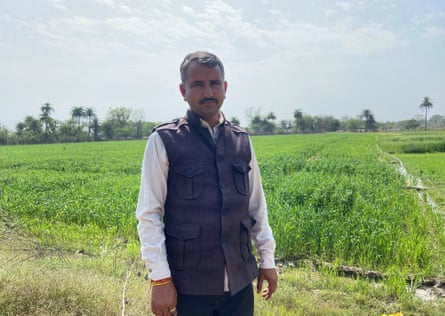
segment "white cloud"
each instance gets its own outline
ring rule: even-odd
[[[63,0],[48,0],[54,8],[55,8],[62,11],[66,11],[67,9],[66,5],[63,2]]]
[[[100,4],[113,8],[113,9],[117,7],[117,5],[115,1],[113,0],[92,0]]]
[[[129,15],[119,11],[115,14],[99,18],[95,18],[79,15],[54,18],[48,21],[30,21],[29,30],[35,34],[35,38],[48,45],[57,47],[72,52],[104,53],[110,47],[128,48],[141,54],[156,45],[157,49],[167,50],[181,42],[185,43],[184,50],[188,46],[222,51],[226,54],[241,50],[241,57],[243,50],[258,49],[260,54],[281,50],[289,50],[291,55],[309,56],[313,54],[325,54],[328,48],[330,53],[370,54],[384,50],[394,45],[397,39],[396,35],[379,24],[363,24],[347,20],[317,24],[296,20],[287,12],[275,10],[272,15],[278,23],[271,27],[263,24],[261,20],[247,21],[242,11],[220,0],[205,3],[200,10],[188,5],[181,6],[179,11],[162,9],[169,3],[165,2],[159,7],[150,7],[132,6],[133,14]],[[116,9],[131,3],[112,0],[92,0]],[[336,6],[348,11],[352,6],[350,2],[337,2]],[[328,14],[334,14],[335,9],[331,9]]]
[[[422,32],[420,36],[421,38],[426,39],[435,39],[443,37],[445,34],[445,33],[444,29],[436,26],[430,26],[432,25],[428,26],[422,31]]]
[[[14,22],[12,17],[8,14],[2,13],[0,15],[0,23],[4,23],[6,28],[6,26],[7,24],[12,23]]]
[[[206,3],[201,10],[196,10],[187,6],[182,7],[183,12],[186,14],[188,30],[192,32],[191,34],[183,34],[184,38],[188,38],[208,43],[212,46],[227,50],[231,50],[238,41],[243,45],[252,44],[258,47],[263,47],[267,46],[263,35],[264,31],[251,22],[247,22],[243,16],[241,11],[219,0]]]
[[[396,2],[398,1],[388,0],[374,0],[374,2],[378,5],[377,7],[383,10],[388,11],[393,10],[399,8],[398,2],[397,4]]]
[[[142,35],[145,34],[150,33],[150,27],[148,23],[143,19],[139,17],[112,17],[104,21],[105,25],[115,30]]]
[[[0,40],[0,48],[5,49],[9,49],[13,47],[11,45]]]
[[[347,11],[351,10],[353,6],[352,3],[348,2],[336,2],[335,5],[345,11]]]
[[[330,17],[330,16],[334,16],[335,15],[337,11],[334,9],[327,9],[325,12],[325,16]]]
[[[132,5],[129,1],[105,0],[91,0],[97,3],[110,8],[114,10],[119,10],[124,13],[129,14],[135,13],[134,12],[131,6]],[[128,5],[125,3],[129,3],[129,5]]]
[[[132,8],[128,6],[123,4],[120,4],[119,7],[121,11],[126,13],[130,14],[134,13],[132,9],[130,9]]]
[[[188,15],[192,15],[194,14],[194,10],[193,8],[189,6],[184,5],[180,8],[182,8],[183,12],[187,14]]]
[[[445,13],[443,12],[429,12],[425,14],[420,16],[417,15],[412,17],[410,20],[414,25],[422,25],[431,23],[434,21],[443,19],[443,18],[445,15]]]
[[[293,51],[292,55],[299,54],[302,56],[314,56],[338,54],[363,54],[367,55],[381,52],[396,45],[398,41],[397,35],[390,30],[386,29],[381,24],[354,25],[350,19],[343,22],[333,23],[322,26],[310,23],[283,21],[281,26],[269,33],[269,40],[274,43],[272,45],[284,50]]]
[[[398,41],[397,35],[393,32],[384,28],[378,24],[370,24],[358,28],[350,32],[341,34],[339,37],[343,46],[344,52],[353,51],[351,52],[369,54],[378,53],[394,47]]]
[[[72,35],[77,33],[84,34],[95,34],[100,26],[100,22],[91,18],[83,16],[73,16],[69,17],[57,18],[50,22],[53,32],[57,32],[61,34],[65,33],[65,35]]]

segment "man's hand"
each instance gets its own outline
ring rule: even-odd
[[[177,301],[177,292],[173,282],[162,285],[154,286],[152,287],[151,300],[151,308],[153,313],[157,316],[173,316],[177,315],[176,307]]]
[[[257,293],[261,293],[262,297],[266,300],[268,300],[276,290],[278,279],[278,275],[275,269],[261,269],[260,267],[257,283]],[[263,281],[265,280],[267,281],[267,285],[263,290]]]

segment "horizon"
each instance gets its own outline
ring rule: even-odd
[[[303,111],[303,115],[308,115],[312,117],[326,117],[331,116],[335,119],[341,121],[351,119],[359,118],[364,109],[361,112],[355,115],[348,115],[341,118],[330,115],[322,115],[324,114],[316,115],[312,115]],[[419,121],[424,121],[424,114],[419,113],[413,117],[395,121],[382,121],[376,120],[376,123],[384,124],[391,123],[399,123],[408,121],[413,119]],[[244,120],[238,117],[230,116],[225,118],[230,121],[233,117],[237,119],[241,122],[245,121],[248,124],[239,124],[243,127],[247,127],[250,122],[246,119]],[[70,117],[59,119],[54,119],[59,123],[67,122],[73,119],[71,115]],[[25,115],[22,120],[16,123],[17,124],[24,121],[27,116],[31,116],[36,119],[39,119],[39,115],[40,113],[36,115]],[[15,131],[16,125],[11,128],[4,125],[0,122],[0,127],[6,127],[10,131]],[[430,120],[433,116],[438,115],[443,118],[445,118],[445,115],[437,114],[430,114],[427,119]],[[164,122],[161,121],[156,121],[142,120],[146,122],[159,124]],[[104,122],[107,119],[104,117],[97,117],[100,123]],[[289,118],[282,118],[282,120],[288,120],[295,121],[292,114]],[[279,126],[281,120],[276,119],[274,121],[277,126]],[[135,109],[128,107],[133,113]],[[265,116],[268,113],[260,113]],[[131,117],[129,121],[133,121]],[[225,115],[224,111],[222,111],[224,114]],[[52,115],[49,116],[53,117]]]

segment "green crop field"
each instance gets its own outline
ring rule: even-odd
[[[40,145],[9,147],[0,147],[1,193],[1,207],[8,216],[19,220],[29,228],[33,234],[49,243],[70,247],[81,247],[89,251],[93,251],[106,240],[117,236],[132,239],[136,238],[134,213],[138,190],[142,155],[145,146],[144,142],[125,142],[107,143],[86,143],[51,145]],[[72,234],[77,230],[79,234]]]
[[[277,260],[282,268],[282,279],[279,291],[269,304],[257,303],[258,315],[376,315],[402,307],[406,314],[428,315],[445,312],[443,302],[420,302],[413,297],[414,289],[427,278],[443,278],[445,264],[444,203],[445,174],[443,146],[444,132],[389,134],[349,133],[252,137],[261,171],[268,204],[270,221],[277,243]],[[0,234],[4,246],[0,248],[0,310],[6,310],[5,315],[119,315],[127,305],[127,315],[143,315],[149,309],[146,291],[135,294],[144,284],[144,270],[138,258],[139,247],[134,216],[140,179],[140,170],[145,141],[107,142],[0,147],[0,207],[1,217]],[[415,190],[407,189],[407,180],[394,162],[395,157],[401,159],[409,173],[421,178],[435,204],[424,203]],[[354,267],[363,271],[379,271],[380,280],[374,281],[357,275],[352,279],[337,279],[334,266]],[[70,274],[65,274],[68,267],[84,278],[83,288],[105,299],[86,299],[82,294],[83,289],[73,285]],[[55,283],[66,285],[57,289],[30,276],[30,270],[37,266]],[[36,298],[24,307],[19,293],[34,288],[47,289],[44,295],[37,290]],[[310,296],[315,291],[336,290],[350,293],[338,302],[338,296]],[[65,300],[56,307],[46,306],[55,300],[54,290]],[[106,276],[101,293],[96,283],[100,275]],[[78,314],[63,310],[64,305],[77,310]],[[386,290],[381,292],[373,281],[384,285]],[[23,285],[17,279],[27,280],[29,286]]]
[[[409,171],[412,176],[412,181],[416,183],[419,178],[424,186],[427,188],[427,192],[438,209],[445,210],[445,133],[438,131],[418,133],[409,133],[397,135],[388,135],[382,138],[382,146],[386,151],[395,153]]]
[[[408,273],[433,274],[442,273],[443,256],[431,250],[439,247],[437,238],[430,235],[431,222],[442,221],[431,209],[419,207],[416,197],[413,193],[405,189],[406,181],[394,167],[378,151],[375,135],[339,134],[292,136],[279,138],[265,137],[254,139],[264,177],[264,183],[270,210],[271,220],[278,243],[278,254],[285,260],[307,257],[375,269],[384,270],[395,267]]]

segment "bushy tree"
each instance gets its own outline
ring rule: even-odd
[[[345,122],[345,126],[347,131],[351,131],[355,132],[356,131],[360,131],[362,127],[362,120],[358,118],[350,118]]]
[[[9,143],[9,132],[7,128],[3,126],[0,126],[0,145],[5,145]]]
[[[236,117],[232,117],[230,120],[231,123],[238,126],[240,125],[240,120]]]
[[[260,107],[259,108],[255,110],[251,110],[248,115],[249,122],[249,129],[252,133],[257,134],[270,134],[274,133],[275,129],[275,125],[274,121],[276,118],[275,113],[271,112],[265,116],[262,116]]]
[[[437,115],[433,115],[429,120],[429,123],[432,128],[440,129],[441,128],[445,128],[445,116],[439,115],[435,114]]]
[[[403,129],[410,130],[414,130],[418,129],[420,125],[418,121],[414,119],[410,119],[410,120],[405,121],[402,126],[403,126]]]
[[[42,124],[40,120],[35,118],[31,116],[27,116],[23,122],[19,122],[16,126],[16,133],[18,142],[24,144],[36,144],[41,142],[43,137],[42,128]]]
[[[328,132],[337,131],[340,129],[340,125],[341,125],[340,121],[332,116],[320,116],[316,118],[318,130],[320,132]]]
[[[293,126],[292,124],[292,120],[281,120],[280,123],[280,128],[283,132],[287,133],[291,130]]]
[[[115,108],[110,108],[107,114],[105,121],[101,125],[101,129],[105,138],[108,139],[125,139],[132,138],[134,134],[135,127],[132,127],[130,123],[130,119],[132,112],[132,108],[122,107]]]

